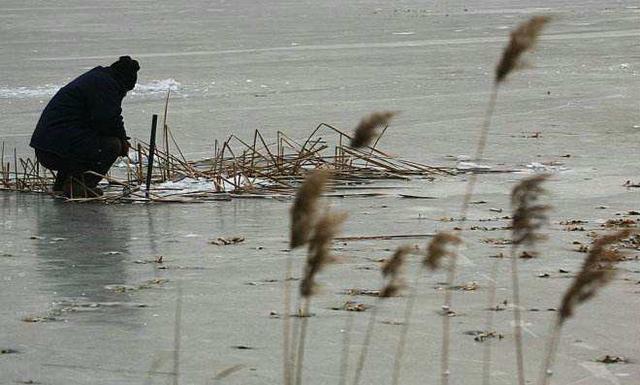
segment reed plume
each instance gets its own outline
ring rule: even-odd
[[[437,270],[441,265],[442,259],[446,257],[455,258],[455,249],[452,247],[461,243],[461,239],[456,235],[445,232],[439,232],[434,237],[427,247],[426,252],[420,266],[416,269],[416,273],[412,287],[405,307],[404,320],[394,359],[394,366],[392,378],[392,385],[398,385],[400,381],[401,367],[406,345],[410,322],[417,295],[417,290],[419,286],[419,281],[424,267],[430,270]]]
[[[477,162],[483,158],[493,115],[495,110],[499,87],[510,73],[519,67],[520,59],[523,53],[533,48],[542,29],[550,20],[550,16],[535,16],[520,25],[511,32],[510,39],[495,69],[495,76],[488,104],[478,138],[474,158]],[[469,178],[463,200],[461,212],[462,220],[466,219],[470,201],[473,195],[477,181],[477,174],[472,173]],[[485,349],[485,360],[483,382],[486,385],[490,383],[488,370],[490,363],[490,341]],[[456,264],[455,258],[452,262],[453,265],[448,276],[447,285],[452,285],[455,278]],[[448,355],[444,353],[442,367],[448,367]],[[442,385],[449,384],[445,371],[442,378]],[[486,324],[492,323],[492,317],[489,313]],[[442,341],[447,341],[449,337],[444,335]],[[448,347],[443,346],[443,350],[448,351]],[[491,284],[495,286],[495,278]],[[451,306],[445,303],[445,307]]]
[[[293,206],[290,212],[291,218],[290,247],[294,249],[307,243],[311,235],[311,230],[315,224],[317,212],[317,202],[324,189],[329,177],[329,172],[325,170],[316,170],[307,177],[302,185],[298,190],[296,194]]]
[[[502,84],[508,75],[519,67],[521,62],[521,57],[523,53],[533,48],[542,29],[551,19],[549,16],[535,16],[527,21],[520,24],[516,29],[511,32],[510,41],[504,50],[501,58],[495,69],[495,76],[488,106],[476,150],[475,159],[480,160],[483,154],[497,99],[499,85]]]
[[[368,350],[373,333],[378,311],[382,300],[397,295],[405,286],[404,278],[402,277],[403,267],[406,257],[410,252],[411,248],[408,246],[402,246],[397,248],[392,257],[383,264],[381,268],[381,272],[383,277],[384,283],[376,302],[376,305],[372,308],[366,330],[363,343],[358,360],[353,381],[353,385],[359,385],[361,376],[368,353]]]
[[[539,231],[548,221],[547,213],[550,209],[549,205],[539,203],[540,197],[547,192],[541,185],[550,177],[546,173],[524,179],[513,188],[511,196],[511,204],[513,208],[512,230],[511,265],[512,290],[513,294],[514,334],[515,339],[518,385],[525,385],[524,360],[524,353],[522,337],[522,317],[520,295],[517,248],[522,245],[532,246],[544,237]],[[488,341],[489,347],[492,342]],[[492,290],[496,290],[494,285]]]
[[[348,215],[344,212],[335,213],[328,211],[318,219],[313,228],[312,234],[309,240],[308,255],[304,271],[303,278],[300,285],[300,296],[304,301],[303,309],[301,314],[302,318],[298,340],[295,380],[296,385],[302,384],[302,374],[304,362],[304,356],[306,335],[308,323],[311,297],[316,293],[317,285],[315,278],[320,271],[329,264],[335,262],[336,258],[331,255],[330,250],[331,243],[334,237],[340,232],[342,226]]]
[[[377,132],[378,128],[388,126],[390,119],[397,114],[397,112],[389,111],[384,111],[380,112],[375,112],[368,115],[363,118],[355,129],[353,138],[351,140],[350,147],[355,148],[359,148],[369,146],[374,139],[378,134]]]
[[[317,170],[308,175],[296,194],[294,203],[290,211],[291,224],[290,235],[290,247],[293,249],[308,243],[311,236],[312,230],[317,221],[317,212],[318,200],[324,190],[326,184],[329,177],[329,172],[324,170]],[[297,344],[291,342],[291,322],[289,317],[291,305],[291,290],[290,283],[292,274],[293,260],[293,256],[291,252],[286,260],[284,283],[283,288],[284,293],[283,298],[284,302],[283,323],[283,381],[284,385],[289,385],[292,383],[294,352],[289,348]]]
[[[549,16],[535,16],[525,22],[520,24],[516,29],[511,32],[509,44],[505,48],[500,61],[496,68],[495,77],[495,82],[499,83],[505,80],[508,75],[520,66],[522,54],[530,50],[534,47],[540,33],[544,27],[551,19]]]
[[[434,237],[427,248],[427,252],[422,262],[424,267],[433,270],[440,268],[442,259],[445,257],[455,257],[455,250],[451,250],[451,246],[456,246],[462,243],[462,241],[460,237],[454,234],[446,232],[439,232]]]
[[[614,251],[609,248],[616,243],[632,235],[632,231],[628,228],[614,233],[599,237],[593,243],[583,263],[581,270],[563,296],[556,320],[553,325],[547,347],[547,351],[539,379],[539,385],[548,385],[551,379],[553,362],[555,358],[562,327],[567,320],[572,317],[577,306],[594,297],[598,291],[612,280],[616,271],[614,267],[619,258],[611,258]]]
[[[559,312],[559,322],[563,323],[574,314],[576,306],[592,298],[597,292],[601,288],[611,281],[615,274],[614,265],[619,259],[611,256],[615,253],[608,247],[631,235],[631,229],[625,229],[612,234],[599,237],[592,245],[580,272],[576,277],[572,285],[565,294],[562,300]]]
[[[403,277],[403,267],[406,257],[410,251],[410,246],[403,246],[398,248],[397,248],[392,257],[385,261],[381,268],[381,272],[386,281],[386,283],[380,293],[380,297],[385,298],[397,296],[400,291],[406,287],[406,284]]]
[[[524,179],[513,188],[511,196],[511,204],[514,209],[512,223],[512,240],[514,245],[534,245],[536,241],[540,240],[546,237],[538,232],[548,221],[547,213],[551,206],[537,203],[541,196],[547,192],[542,186],[542,183],[549,179],[549,174],[542,174]]]
[[[313,233],[309,242],[308,257],[306,262],[304,275],[300,285],[300,294],[302,298],[309,298],[315,293],[317,286],[315,280],[315,276],[327,265],[337,260],[330,254],[331,241],[341,229],[342,225],[347,218],[347,214],[343,212],[336,213],[328,212],[318,219],[315,225]]]

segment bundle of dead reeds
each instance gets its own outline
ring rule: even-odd
[[[387,124],[394,112],[381,112],[364,119],[359,132],[367,133],[352,136],[330,125],[322,123],[302,142],[298,142],[282,132],[278,132],[275,142],[270,142],[256,129],[251,144],[232,134],[225,142],[214,141],[214,157],[198,160],[187,160],[167,124],[163,124],[162,138],[164,143],[154,149],[153,173],[151,177],[152,185],[148,195],[145,190],[146,169],[145,164],[150,157],[150,146],[142,141],[134,142],[129,157],[123,159],[104,178],[114,187],[106,196],[90,199],[107,203],[144,201],[163,202],[190,202],[247,197],[291,196],[309,173],[319,168],[332,171],[331,187],[335,190],[344,190],[341,195],[359,195],[359,189],[375,190],[374,180],[407,180],[415,176],[431,178],[436,176],[453,175],[455,171],[441,167],[435,167],[390,156],[369,142],[376,128]],[[53,174],[40,167],[36,160],[20,159],[16,156],[13,164],[2,165],[0,169],[0,188],[10,190],[46,192],[53,182]],[[182,191],[164,183],[186,179],[194,181],[206,182],[208,187],[198,190]],[[369,135],[368,139],[358,139],[354,145],[354,138]],[[328,140],[335,140],[331,146]]]

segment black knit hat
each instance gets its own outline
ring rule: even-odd
[[[137,81],[137,72],[140,68],[139,63],[135,60],[128,56],[121,56],[118,61],[114,62],[110,67],[114,72],[116,76],[122,83],[127,91],[131,90],[134,88]]]

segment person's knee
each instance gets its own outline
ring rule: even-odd
[[[112,158],[115,160],[122,152],[123,144],[121,139],[116,137],[105,137],[102,141],[102,150],[103,152],[102,157],[107,158]]]
[[[35,149],[36,158],[41,165],[48,169],[53,170],[58,170],[64,168],[63,161],[60,157],[54,154],[49,152]]]

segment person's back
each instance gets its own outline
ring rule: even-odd
[[[81,181],[80,185],[76,185],[76,190],[95,192],[99,177],[83,174],[88,170],[100,174],[105,174],[119,155],[125,155],[128,151],[128,140],[122,116],[121,104],[126,92],[134,88],[137,79],[138,63],[129,57],[122,57],[109,67],[96,67],[78,77],[58,91],[45,108],[33,133],[30,144],[35,149],[38,160],[47,168],[58,171],[54,191],[63,191],[69,197],[73,179]]]

